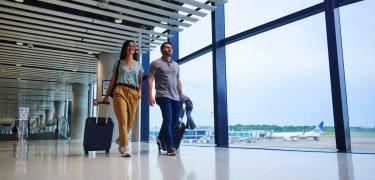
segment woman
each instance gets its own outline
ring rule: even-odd
[[[137,107],[141,96],[141,86],[143,69],[141,65],[138,61],[135,61],[133,56],[137,53],[135,47],[134,41],[125,41],[121,51],[120,58],[115,64],[113,68],[113,74],[110,83],[103,101],[108,103],[108,98],[113,88],[115,88],[113,91],[113,103],[114,111],[116,115],[118,121],[119,127],[119,151],[123,157],[131,157],[128,147],[128,133],[130,130],[135,119]]]

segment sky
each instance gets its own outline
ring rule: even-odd
[[[324,13],[316,15],[226,46],[228,98],[228,117],[229,124],[264,124],[287,125],[316,125],[323,120],[327,126],[333,126],[333,117],[331,97],[328,57]],[[375,22],[369,21],[375,14],[375,0],[366,0],[340,9],[346,78],[350,122],[350,126],[375,127],[375,79],[375,63],[374,59],[375,49]],[[231,0],[225,5],[226,19],[226,33],[227,37],[321,2],[321,0],[275,0],[271,1],[255,0]],[[184,93],[191,98],[194,104],[194,109],[192,115],[198,126],[213,126],[212,53],[208,53],[198,58],[181,65],[181,75]],[[211,43],[211,17],[208,15],[180,33],[180,57],[183,57]],[[151,128],[161,125],[161,114],[159,108],[156,106],[151,108],[150,119]],[[152,60],[160,57],[160,50],[156,49],[150,53]]]

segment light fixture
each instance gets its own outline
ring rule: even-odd
[[[123,18],[115,18],[115,23],[120,24],[121,24],[123,20],[121,19]]]
[[[96,5],[100,8],[104,9],[108,9],[108,7],[106,3],[99,3]]]
[[[19,42],[16,42],[17,45],[23,46],[23,43]]]
[[[86,52],[91,55],[94,54],[94,53],[90,51]]]
[[[120,16],[121,17],[115,17],[115,23],[117,24],[121,24],[123,20],[122,18],[121,15],[122,17],[122,12],[117,12]]]
[[[23,66],[20,64],[16,64],[17,67]]]
[[[23,0],[14,0],[17,2],[23,3],[25,1]]]

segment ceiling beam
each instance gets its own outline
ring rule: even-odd
[[[72,19],[100,25],[103,25],[112,28],[116,28],[130,31],[139,32],[146,34],[154,35],[168,38],[173,36],[167,34],[155,32],[154,31],[146,30],[139,28],[132,27],[124,25],[113,23],[115,22],[109,22],[91,18],[65,13],[52,10],[50,10],[43,8],[36,7],[18,3],[7,1],[0,1],[0,4],[3,5],[11,7],[16,8],[32,11],[44,14],[47,14],[64,18]]]
[[[208,14],[206,13],[185,7],[170,3],[165,1],[157,0],[139,0],[145,2],[159,6],[167,8],[173,10],[175,10],[188,13],[194,15],[202,17],[204,17]]]
[[[196,7],[199,8],[211,11],[213,11],[217,8],[215,7],[210,5],[194,0],[176,0],[174,1],[180,2],[182,3],[191,5]]]
[[[198,18],[190,17],[192,16],[187,16],[176,13],[169,11],[164,10],[159,8],[157,8],[150,6],[145,5],[127,0],[108,0],[111,2],[129,7],[138,9],[143,11],[147,11],[152,13],[156,13],[160,15],[165,16],[181,19],[187,21],[193,22],[197,22],[198,20]]]
[[[129,8],[127,8],[111,5],[106,3],[102,3],[97,1],[89,0],[71,0],[73,1],[96,7],[98,7],[102,9],[106,9],[114,11],[120,12],[123,14],[130,15],[142,18],[142,19],[146,19],[154,21],[160,21],[160,23],[164,23],[163,22],[167,24],[185,27],[190,27],[191,25],[192,24],[177,21],[175,20],[162,17],[158,16],[133,10]]]
[[[79,5],[58,0],[38,0],[40,1],[48,3],[65,7],[70,8],[76,9],[82,11],[84,11],[100,15],[102,15],[115,18],[121,18],[125,20],[141,24],[145,24],[145,25],[157,27],[170,30],[181,32],[183,29],[165,24],[163,24],[147,20],[139,19],[141,18],[136,18],[128,16],[118,14],[102,10],[85,6]]]

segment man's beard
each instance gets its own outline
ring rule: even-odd
[[[167,52],[162,55],[166,57],[171,57],[172,53],[167,53]]]

